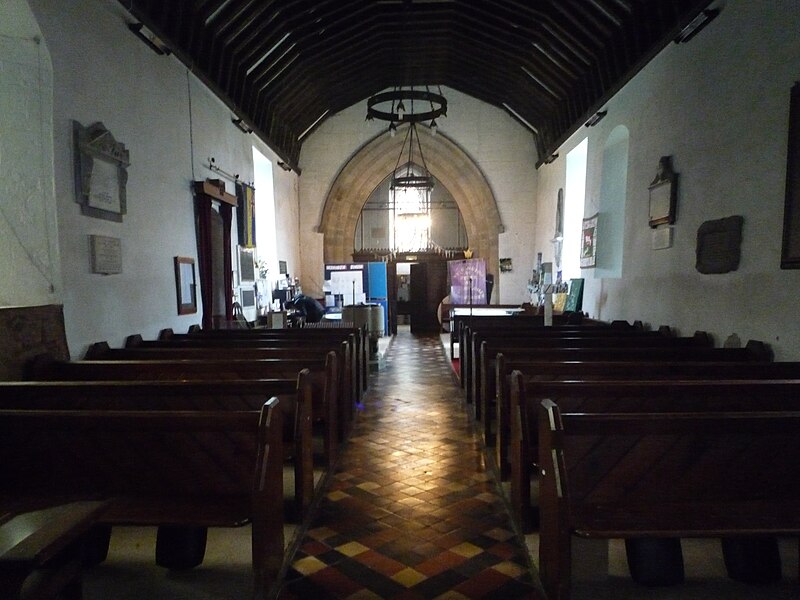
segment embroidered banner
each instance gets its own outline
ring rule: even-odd
[[[255,190],[253,186],[241,182],[237,182],[236,187],[236,191],[238,203],[237,210],[238,241],[239,245],[250,248],[256,245],[255,237],[256,233],[255,214]]]

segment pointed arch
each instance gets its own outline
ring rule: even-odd
[[[499,235],[504,230],[494,196],[487,180],[473,159],[456,144],[443,134],[431,135],[427,128],[419,128],[420,142],[429,171],[449,190],[461,211],[474,258],[486,258],[489,272],[495,273],[499,260]],[[352,260],[353,242],[360,211],[372,192],[395,167],[404,137],[402,130],[397,135],[393,137],[385,133],[368,142],[351,157],[338,174],[330,188],[323,207],[318,231],[324,235],[323,256],[325,263],[348,262]]]

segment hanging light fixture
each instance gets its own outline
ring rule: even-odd
[[[366,120],[371,121],[375,119],[385,121],[391,124],[428,122],[431,128],[437,128],[436,118],[447,116],[447,101],[441,93],[441,88],[438,93],[432,92],[426,85],[425,90],[416,90],[412,87],[408,88],[396,87],[392,90],[376,94],[368,99]],[[415,110],[424,106],[427,110]]]
[[[436,119],[446,115],[447,101],[441,93],[433,93],[426,87],[424,91],[399,87],[390,91],[379,93],[368,99],[366,121],[381,120],[389,123],[388,133],[394,137],[397,133],[399,125],[408,124],[390,183],[392,203],[394,242],[393,251],[425,250],[430,246],[429,232],[430,226],[430,197],[434,182],[426,163],[417,128],[417,123],[429,123],[431,134],[435,135],[438,128]]]

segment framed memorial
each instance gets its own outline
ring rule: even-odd
[[[677,174],[672,170],[671,156],[663,156],[660,160],[655,178],[648,187],[649,191],[649,226],[654,228],[662,224],[674,224],[676,216],[677,192]]]
[[[117,141],[102,123],[98,122],[86,127],[73,120],[73,132],[75,151],[74,156],[76,200],[80,205],[82,214],[92,217],[121,222],[126,212],[126,196],[127,168],[130,164],[129,153],[123,144]]]
[[[239,284],[253,284],[256,280],[255,257],[255,249],[241,246],[237,246],[238,262]]]
[[[175,276],[176,282],[177,310],[179,315],[192,314],[197,313],[197,290],[195,270],[195,262],[193,258],[175,256],[174,261]]]

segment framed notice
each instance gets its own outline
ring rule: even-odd
[[[89,235],[90,242],[91,272],[98,274],[117,274],[122,272],[122,263],[121,242],[120,238],[97,235]]]
[[[580,256],[580,268],[594,268],[596,264],[597,225],[598,219],[598,213],[591,217],[583,219],[582,230]]]

